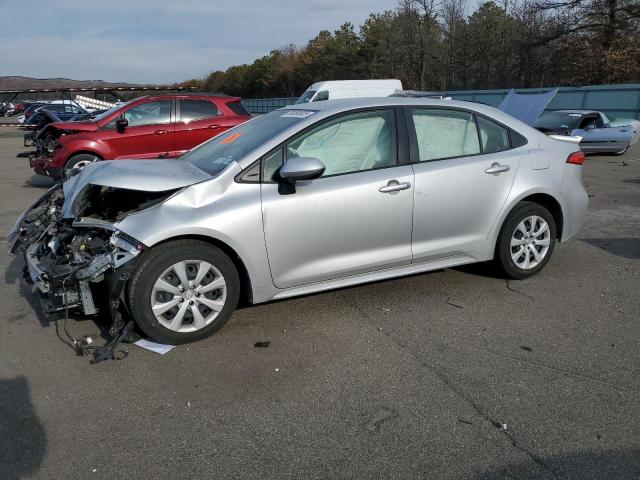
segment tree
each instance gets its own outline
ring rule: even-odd
[[[637,82],[640,77],[640,5],[637,0],[496,0],[483,2],[469,16],[465,0],[400,0],[396,9],[370,15],[360,28],[346,22],[336,32],[322,30],[304,46],[289,45],[274,50],[250,64],[233,66],[224,71],[214,71],[200,82],[205,89],[250,97],[297,96],[313,82],[332,79],[399,78],[406,89],[440,90],[568,85],[610,82]],[[198,80],[188,80],[184,85],[197,85]]]

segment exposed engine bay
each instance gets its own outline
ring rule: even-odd
[[[9,253],[23,256],[25,260],[24,277],[38,288],[43,312],[57,320],[64,314],[65,332],[72,346],[81,354],[91,353],[95,361],[98,351],[101,359],[114,358],[114,347],[119,342],[137,340],[128,306],[125,300],[125,288],[128,280],[137,267],[139,258],[150,247],[137,238],[138,234],[148,239],[147,232],[135,228],[145,223],[132,217],[139,215],[143,218],[185,188],[211,178],[208,174],[189,163],[172,160],[128,160],[97,162],[77,171],[63,183],[53,187],[20,216],[9,233],[7,242]],[[99,314],[110,317],[109,335],[113,339],[106,347],[88,347],[87,343],[70,335],[66,328],[68,316],[73,313],[87,316]]]
[[[145,248],[141,243],[118,231],[113,224],[129,214],[148,208],[167,198],[173,191],[149,192],[121,189],[89,184],[82,189],[73,202],[74,218],[65,218],[62,214],[65,201],[62,185],[55,186],[19,218],[9,237],[10,253],[24,255],[26,263],[24,275],[26,279],[35,285],[40,293],[43,312],[48,315],[60,312],[78,311],[86,315],[95,315],[103,308],[109,311],[111,322],[110,334],[115,338],[123,330],[124,322],[121,316],[125,307],[122,301],[124,287],[136,263],[135,259]]]

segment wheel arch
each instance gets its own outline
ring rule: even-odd
[[[96,157],[100,160],[104,160],[104,156],[100,153],[92,150],[85,149],[83,150],[75,151],[71,154],[70,154],[66,160],[65,159],[64,166],[66,167],[70,160],[76,156],[84,154],[89,155],[95,156]]]
[[[216,247],[223,251],[230,259],[236,268],[240,279],[240,305],[253,303],[253,289],[250,275],[244,261],[236,251],[235,249],[223,241],[213,237],[205,235],[193,234],[186,234],[181,236],[171,237],[163,240],[153,245],[152,248],[168,243],[180,240],[198,240]]]
[[[550,212],[554,219],[556,226],[556,237],[559,241],[562,237],[564,219],[561,205],[553,196],[546,193],[535,193],[519,200],[518,203],[525,201],[536,203],[546,208]]]
[[[559,242],[562,238],[564,222],[564,215],[562,205],[556,196],[547,191],[531,191],[522,194],[508,204],[510,205],[503,212],[498,222],[492,236],[496,239],[508,215],[516,205],[524,201],[536,203],[546,208],[551,214],[556,224],[556,237]]]

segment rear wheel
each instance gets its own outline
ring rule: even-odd
[[[182,240],[163,244],[150,250],[142,259],[128,286],[128,302],[135,320],[143,331],[153,340],[168,344],[179,344],[191,342],[210,336],[222,327],[230,318],[237,305],[240,288],[238,273],[233,263],[226,254],[219,249],[202,241],[192,240]]]
[[[522,279],[530,277],[539,272],[550,259],[555,244],[556,234],[556,227],[554,219],[550,212],[544,207],[536,203],[524,201],[515,206],[505,220],[500,232],[496,246],[495,262],[506,275],[515,279]]]
[[[64,173],[65,178],[68,178],[74,169],[78,169],[79,170],[101,159],[95,155],[87,154],[79,154],[69,158],[65,166]]]

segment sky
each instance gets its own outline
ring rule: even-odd
[[[290,43],[303,46],[322,29],[333,31],[347,20],[357,26],[363,23],[370,13],[393,9],[398,5],[397,0],[237,0],[230,1],[178,0],[0,0],[0,76],[19,75],[40,78],[60,77],[81,80],[98,80],[140,83],[169,83],[194,78],[202,78],[209,72],[252,61]]]

